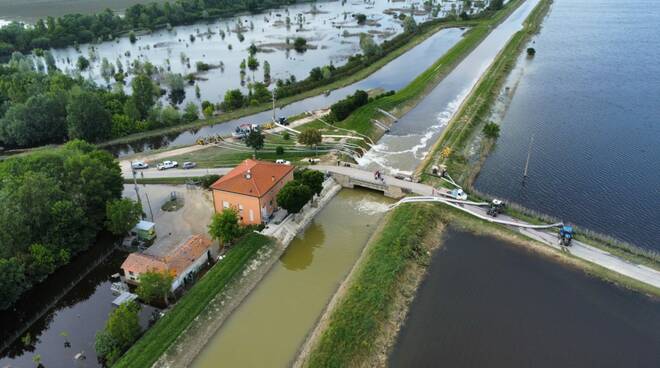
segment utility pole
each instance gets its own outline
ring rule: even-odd
[[[530,138],[530,141],[528,149],[528,153],[524,169],[523,178],[523,184],[524,184],[526,177],[527,179],[528,173],[528,167],[531,154],[532,145],[533,145],[534,136],[533,134]]]
[[[150,202],[148,195],[148,194],[145,190],[145,197],[147,201],[147,203],[149,210],[152,223],[154,220],[153,212],[151,207]]]
[[[274,123],[278,122],[276,121],[275,104],[275,88],[273,88],[272,91],[272,115],[273,113],[272,119]]]

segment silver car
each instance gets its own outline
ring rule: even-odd
[[[184,162],[182,166],[182,169],[191,169],[197,166],[198,165],[194,162]]]

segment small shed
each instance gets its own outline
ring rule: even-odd
[[[154,239],[156,236],[155,223],[147,221],[141,220],[133,229],[131,232],[137,235],[138,239],[142,241],[148,241]]]

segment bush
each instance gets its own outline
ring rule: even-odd
[[[297,37],[294,42],[294,49],[299,52],[303,52],[306,51],[307,47],[307,40],[301,37]]]
[[[209,174],[211,175],[206,175],[200,178],[200,184],[204,189],[209,189],[211,185],[217,181],[222,176],[215,174]]]
[[[285,151],[283,147],[281,146],[277,146],[276,149],[276,154],[279,155],[283,155]]]
[[[343,120],[347,117],[354,111],[361,106],[365,105],[369,102],[369,98],[366,92],[361,90],[357,90],[352,96],[349,96],[344,99],[337,102],[331,106],[330,119],[337,122]]]
[[[313,196],[312,190],[308,186],[297,180],[292,180],[283,187],[277,195],[277,201],[278,205],[286,210],[290,213],[298,213]]]

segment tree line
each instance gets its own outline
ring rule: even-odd
[[[27,52],[36,49],[58,48],[85,43],[111,40],[133,30],[152,30],[160,28],[188,24],[198,21],[229,16],[245,11],[254,12],[274,7],[295,3],[296,0],[178,0],[173,2],[138,4],[128,7],[123,17],[108,9],[102,12],[90,15],[76,14],[69,14],[59,17],[48,17],[37,21],[32,27],[16,21],[0,29],[0,60],[11,55],[14,51]]]
[[[108,152],[102,151],[83,141],[74,140],[59,148],[7,159],[0,163],[0,245],[0,310],[8,308],[31,286],[43,280],[59,267],[67,263],[78,253],[88,248],[103,227],[108,204],[119,199],[123,188],[123,182],[118,164]]]
[[[141,65],[131,83],[132,94],[128,95],[120,88],[110,91],[80,77],[70,77],[50,65],[46,74],[34,70],[30,60],[16,53],[8,64],[0,66],[0,145],[6,148],[32,147],[47,144],[57,144],[72,139],[81,139],[91,142],[97,142],[138,132],[189,122],[198,119],[199,109],[192,102],[180,111],[175,106],[181,103],[185,95],[183,83],[168,82],[170,87],[169,98],[172,105],[164,107],[158,103],[159,98],[167,92],[153,82],[150,74],[153,70],[148,63]]]

